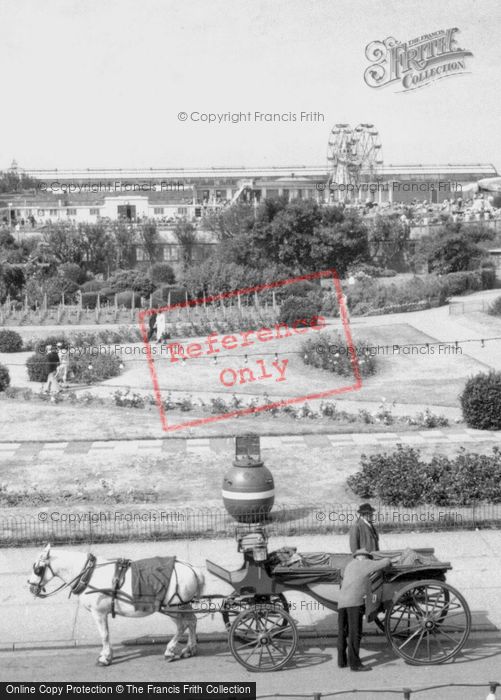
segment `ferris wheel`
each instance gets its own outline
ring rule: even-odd
[[[332,129],[329,136],[327,157],[329,170],[329,190],[334,197],[341,198],[353,198],[358,196],[358,192],[346,185],[357,185],[362,181],[374,182],[380,174],[383,161],[381,144],[378,131],[373,124],[362,123],[353,128],[348,124],[336,124]]]

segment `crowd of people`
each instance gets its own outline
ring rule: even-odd
[[[410,227],[415,226],[424,226],[442,224],[445,218],[449,217],[455,222],[477,222],[501,220],[501,208],[494,206],[494,196],[479,193],[469,199],[458,197],[444,200],[440,203],[433,203],[428,200],[422,200],[414,199],[408,202],[384,202],[380,204],[370,201],[356,203],[348,205],[354,209],[362,216],[371,218],[380,215],[398,214],[402,223]]]

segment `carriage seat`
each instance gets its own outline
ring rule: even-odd
[[[352,554],[344,554],[322,553],[315,552],[311,553],[303,553],[295,554],[290,557],[289,561],[285,560],[273,566],[272,571],[273,577],[278,578],[281,582],[293,585],[303,585],[322,582],[331,584],[334,583],[340,585],[342,578],[342,574],[347,564],[352,558]]]

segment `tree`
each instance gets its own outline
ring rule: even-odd
[[[153,263],[158,258],[159,252],[159,244],[160,240],[155,221],[142,224],[142,225],[139,231],[139,237],[150,263]]]
[[[371,258],[376,259],[382,267],[397,269],[403,269],[407,265],[406,257],[407,247],[410,234],[410,227],[403,224],[399,219],[397,215],[382,216],[378,215],[369,230],[369,243]]]
[[[250,231],[253,227],[256,214],[254,207],[248,203],[238,202],[237,203],[219,210],[211,210],[204,214],[203,221],[203,228],[215,234],[219,240],[223,241],[237,237]]]
[[[174,230],[174,234],[181,247],[183,268],[186,269],[193,261],[193,253],[197,240],[196,229],[193,224],[186,220],[181,220],[176,223]]]
[[[46,246],[47,252],[55,257],[59,263],[73,263],[78,265],[82,264],[84,256],[84,248],[82,239],[73,225],[66,223],[57,223],[44,233],[43,241]]]
[[[3,302],[7,296],[16,299],[20,299],[25,283],[25,276],[23,266],[17,265],[3,264],[5,265],[0,265],[0,302]]]
[[[486,257],[486,250],[475,241],[485,240],[486,233],[482,228],[477,226],[470,227],[451,223],[442,228],[437,234],[421,239],[418,245],[415,256],[415,262],[425,264],[430,271],[445,274],[454,272],[471,270],[479,266],[481,259]]]
[[[121,269],[128,269],[133,263],[132,256],[134,244],[136,236],[134,231],[130,225],[126,224],[122,221],[118,221],[113,224],[113,229],[112,229],[116,245],[116,266]]]
[[[83,263],[86,268],[94,273],[103,273],[108,274],[116,267],[117,253],[117,246],[115,237],[105,224],[101,222],[89,224],[78,224],[78,235],[80,236],[83,253]]]
[[[344,275],[348,267],[353,263],[364,262],[369,259],[368,231],[365,224],[359,215],[354,212],[348,212],[342,221],[330,225],[322,225],[317,228],[311,249],[311,256],[312,266],[319,270],[328,268],[335,269],[340,276]]]

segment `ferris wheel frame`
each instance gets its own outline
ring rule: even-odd
[[[381,143],[377,129],[371,123],[361,123],[353,128],[348,124],[338,123],[332,128],[329,137],[327,151],[327,158],[329,170],[328,189],[332,199],[360,199],[360,183],[365,180],[371,182],[379,179],[383,160]]]

